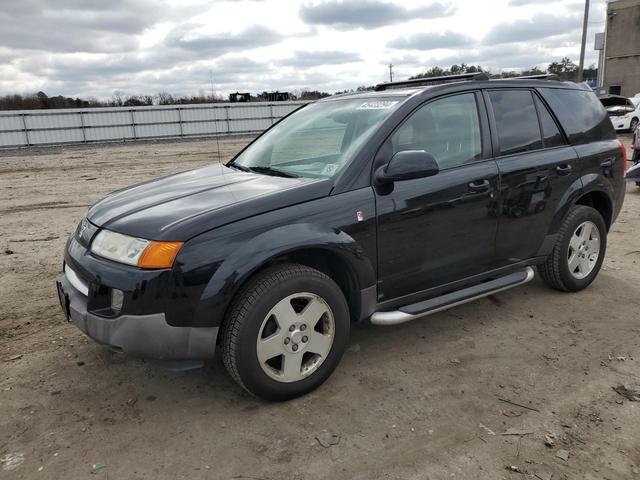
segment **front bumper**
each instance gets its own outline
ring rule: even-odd
[[[97,342],[133,356],[164,360],[203,359],[211,358],[214,354],[219,327],[178,327],[170,325],[166,322],[164,312],[144,315],[129,315],[125,314],[112,318],[107,318],[96,315],[87,310],[88,297],[78,289],[71,270],[59,278],[57,284],[61,305],[68,320]],[[72,285],[72,279],[76,285]]]

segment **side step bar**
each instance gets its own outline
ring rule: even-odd
[[[377,325],[394,325],[403,323],[466,303],[490,295],[527,283],[533,279],[534,271],[532,267],[527,267],[526,269],[513,273],[470,287],[444,295],[406,306],[394,311],[376,312],[371,316],[371,323]]]

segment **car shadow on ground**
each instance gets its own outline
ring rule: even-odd
[[[579,305],[585,292],[572,295],[548,289],[537,277],[530,284],[420,319],[392,327],[382,327],[365,324],[353,324],[349,345],[341,363],[332,377],[316,391],[294,402],[311,402],[323,395],[337,396],[341,389],[348,388],[352,377],[369,375],[368,368],[396,362],[401,364],[410,351],[417,352],[425,363],[437,363],[445,356],[444,368],[453,367],[467,356],[482,355],[486,352],[474,351],[475,345],[483,336],[492,335],[503,330],[511,330],[524,319],[532,323],[536,322],[537,308],[541,303],[571,302]],[[80,348],[79,357],[83,359],[84,373],[77,370],[58,372],[71,385],[77,382],[85,388],[98,390],[105,389],[111,391],[111,399],[118,399],[124,405],[140,402],[172,402],[198,408],[221,406],[235,410],[252,409],[269,403],[253,397],[233,382],[225,369],[219,352],[201,368],[187,371],[169,371],[160,363],[128,357],[88,341]],[[632,295],[635,288],[604,272],[588,291],[592,295],[609,295],[612,290],[623,299]],[[419,364],[412,362],[405,367],[416,375],[420,373]]]

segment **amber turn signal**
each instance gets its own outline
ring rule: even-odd
[[[147,247],[144,250],[138,261],[138,267],[143,268],[152,269],[171,268],[178,253],[184,242],[169,242],[151,241]]]

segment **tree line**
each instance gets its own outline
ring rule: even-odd
[[[67,108],[125,107],[160,105],[178,105],[212,103],[231,101],[231,98],[226,98],[219,94],[208,95],[201,93],[197,95],[176,95],[166,92],[160,92],[154,95],[125,95],[116,91],[113,96],[106,100],[100,100],[93,98],[86,99],[61,96],[48,96],[45,92],[40,91],[36,93],[23,95],[15,94],[0,96],[0,110],[62,109]],[[328,92],[302,89],[293,92],[288,96],[292,100],[314,100],[332,95]],[[250,95],[250,102],[268,101],[269,93],[265,91],[254,95]]]
[[[49,96],[41,91],[36,93],[27,95],[13,94],[0,96],[0,110],[15,110],[114,107],[123,107],[161,105],[174,105],[223,102],[230,100],[218,94],[176,95],[165,92],[160,92],[154,95],[125,95],[116,91],[111,98],[106,100],[100,100],[93,98],[84,99],[61,96]],[[498,74],[487,72],[491,78],[507,78],[524,75],[556,74],[561,80],[572,81],[577,81],[578,66],[566,57],[558,62],[552,62],[546,70],[535,67],[520,71],[505,71]],[[435,66],[409,78],[416,79],[470,73],[480,73],[486,71],[479,65],[468,65],[464,63],[446,68]],[[314,100],[330,96],[330,92],[303,89],[292,91],[288,97],[292,100]],[[597,70],[594,64],[584,70],[583,79],[588,80],[594,80],[597,76]],[[335,92],[335,94],[372,90],[374,86],[361,85],[356,88]],[[265,91],[254,95],[250,95],[250,101],[267,101],[269,93]]]
[[[34,94],[23,95],[15,94],[0,96],[0,110],[60,109],[69,108],[123,107],[159,105],[172,105],[221,102],[225,99],[220,95],[203,95],[179,96],[164,92],[153,95],[127,95],[117,92],[110,98],[106,100],[100,100],[93,98],[86,99],[61,96],[49,96],[41,91]]]
[[[454,64],[449,68],[433,67],[422,73],[410,77],[410,79],[418,79],[472,73],[487,73],[492,78],[510,78],[520,76],[527,76],[547,74],[552,74],[557,75],[560,80],[567,81],[578,81],[578,66],[567,57],[564,57],[561,61],[550,63],[546,70],[534,66],[529,69],[518,71],[504,71],[498,74],[492,74],[486,71],[480,65]],[[593,80],[597,79],[597,69],[595,65],[591,65],[583,70],[583,80]]]

